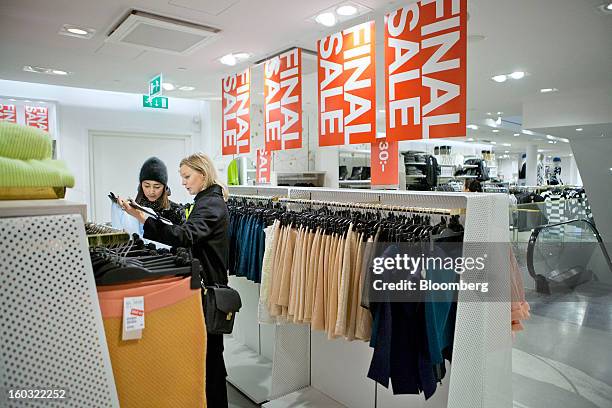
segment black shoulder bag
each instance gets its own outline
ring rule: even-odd
[[[204,287],[203,290],[204,310],[207,332],[211,334],[228,334],[232,333],[236,313],[241,309],[241,299],[239,293],[234,289],[226,285],[215,284]]]

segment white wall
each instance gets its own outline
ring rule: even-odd
[[[137,94],[122,93],[0,80],[0,96],[12,98],[42,99],[56,102],[57,107],[59,158],[65,161],[75,177],[76,183],[75,188],[68,189],[66,198],[73,201],[84,202],[90,206],[89,165],[89,132],[93,130],[113,132],[149,134],[185,135],[191,136],[193,151],[206,150],[206,141],[213,134],[221,134],[214,129],[217,124],[210,116],[215,114],[208,102],[169,98],[169,110],[155,110],[142,108],[142,96]],[[176,163],[166,163],[170,172],[177,168],[181,158],[177,158]],[[125,176],[134,177],[137,185],[138,174]],[[175,189],[183,187],[177,186],[170,186]]]

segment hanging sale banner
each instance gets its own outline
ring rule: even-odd
[[[48,108],[39,106],[29,106],[25,105],[25,122],[26,126],[34,127],[38,128],[47,132],[49,131],[49,123]]]
[[[0,105],[0,120],[3,121],[9,121],[7,122],[17,123],[16,105],[1,104]]]
[[[385,43],[386,137],[391,140],[405,140],[450,137],[460,137],[466,135],[467,0],[422,0],[417,3],[410,4],[386,16],[385,21]]]
[[[265,149],[269,151],[302,148],[302,88],[301,84],[302,68],[302,60],[301,49],[296,48],[266,61],[264,65],[265,80],[264,89],[264,99]]]
[[[375,52],[375,23],[371,21],[350,28],[322,39],[318,43],[318,89],[319,111],[319,146],[326,146],[367,143],[376,141],[375,122],[376,117]]]
[[[271,158],[272,152],[268,151],[264,149],[257,149],[256,174],[256,179],[257,183],[261,184],[270,183],[271,165]]]
[[[235,74],[222,79],[222,155],[229,155],[246,153],[250,153],[250,69],[248,69],[239,74]]]
[[[397,187],[399,184],[398,151],[398,141],[390,141],[383,138],[371,144],[371,186],[378,186]]]

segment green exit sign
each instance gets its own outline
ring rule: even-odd
[[[161,96],[162,90],[162,75],[160,72],[160,74],[156,76],[149,81],[149,95],[150,97]]]
[[[154,97],[152,98],[147,95],[143,95],[143,107],[148,108],[164,109],[168,109],[168,99],[169,98],[160,96],[158,97]]]

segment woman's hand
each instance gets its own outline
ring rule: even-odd
[[[117,197],[117,201],[119,206],[130,215],[136,218],[140,223],[144,224],[148,216],[141,211],[131,206],[127,200],[124,200],[119,197]]]

